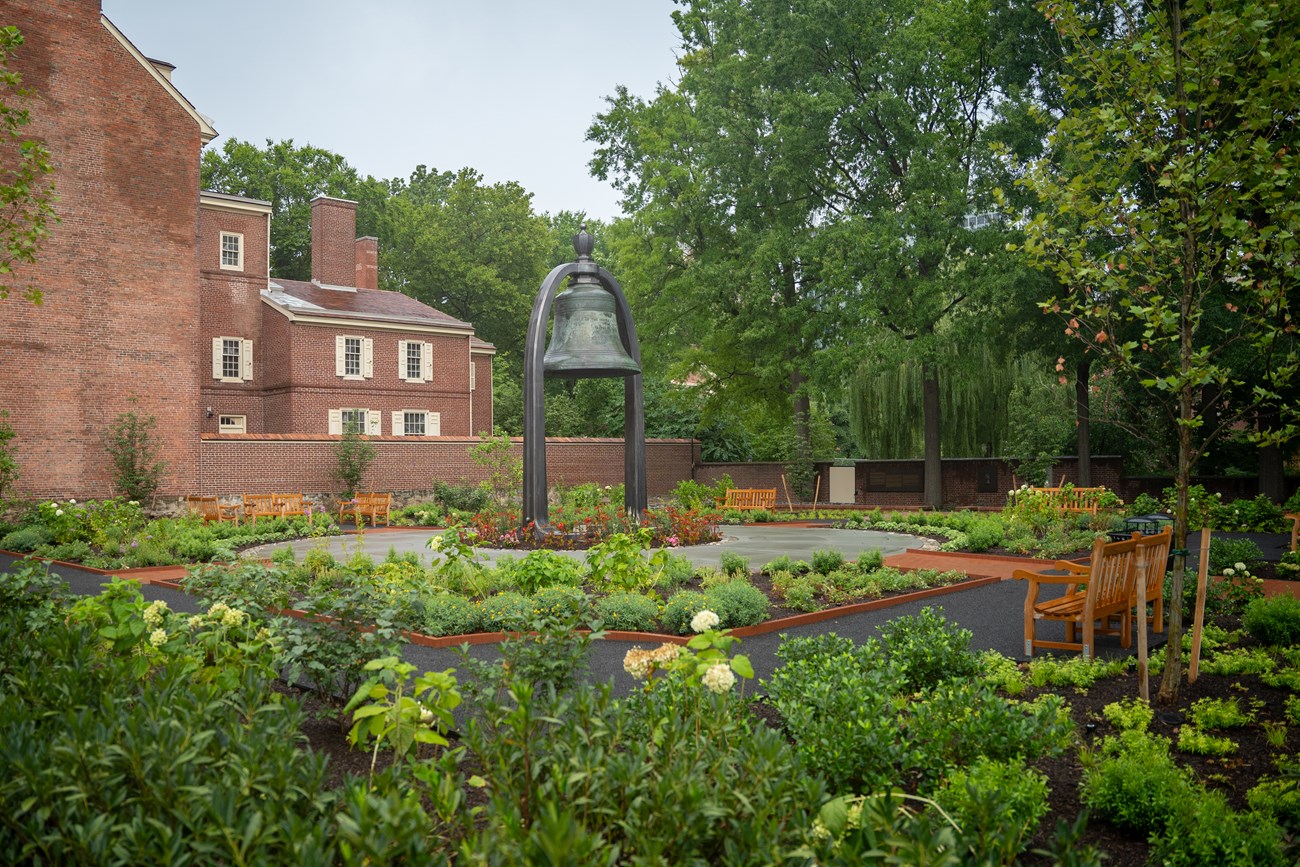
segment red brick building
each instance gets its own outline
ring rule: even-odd
[[[16,25],[26,38],[12,67],[22,75],[32,122],[24,131],[51,151],[59,217],[38,255],[38,262],[11,275],[13,285],[41,288],[45,303],[36,307],[16,292],[0,304],[0,404],[18,435],[14,443],[21,473],[16,493],[29,496],[106,496],[112,489],[103,435],[122,411],[153,416],[168,472],[163,494],[180,495],[200,490],[203,438],[223,433],[330,435],[352,423],[382,437],[470,436],[492,428],[491,346],[475,339],[472,327],[408,297],[377,289],[377,241],[355,237],[355,203],[323,198],[313,203],[313,281],[276,280],[269,275],[269,204],[199,189],[199,153],[217,132],[170,82],[171,65],[146,59],[102,13],[99,0],[8,0],[3,23]],[[258,480],[229,479],[234,490]]]

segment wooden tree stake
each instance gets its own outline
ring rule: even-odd
[[[1137,560],[1136,566],[1137,582],[1137,604],[1136,608],[1137,618],[1139,696],[1145,703],[1150,704],[1150,691],[1148,665],[1148,641],[1146,607],[1147,603],[1146,587],[1147,583],[1148,552],[1145,547],[1139,545],[1136,552]],[[1156,568],[1154,563],[1150,568]]]
[[[1202,531],[1198,569],[1198,575],[1191,655],[1188,671],[1188,684],[1194,683],[1198,675],[1199,661],[1207,587],[1210,535],[1210,530],[1207,525]],[[1180,648],[1173,648],[1168,652],[1181,652]],[[1172,600],[1173,604],[1181,604],[1181,600]]]

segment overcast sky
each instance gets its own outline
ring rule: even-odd
[[[176,65],[173,82],[221,134],[208,148],[219,148],[228,136],[263,146],[266,140],[292,139],[340,154],[363,175],[406,178],[418,164],[441,170],[475,167],[489,183],[514,180],[532,194],[536,212],[582,211],[604,220],[619,215],[616,191],[588,173],[593,145],[584,139],[587,128],[620,83],[642,97],[652,97],[656,84],[676,81],[677,32],[671,20],[673,0],[608,0],[592,3],[533,0],[230,0],[217,4],[195,0],[102,0],[105,15],[147,56]]]

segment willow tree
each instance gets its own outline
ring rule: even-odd
[[[1060,120],[1053,137],[1060,161],[1031,166],[1025,181],[1040,201],[1023,248],[1033,262],[1054,272],[1065,288],[1042,307],[1063,317],[1062,329],[1097,352],[1113,369],[1144,384],[1149,404],[1166,414],[1177,431],[1172,599],[1183,599],[1189,481],[1197,458],[1212,441],[1262,404],[1280,413],[1267,435],[1281,440],[1296,435],[1298,407],[1279,400],[1300,373],[1300,354],[1295,337],[1295,299],[1287,294],[1300,277],[1300,200],[1296,194],[1300,150],[1295,107],[1300,100],[1294,71],[1300,64],[1300,20],[1287,5],[1263,0],[1170,0],[1138,12],[1114,30],[1099,30],[1068,1],[1040,5],[1068,46],[1066,89],[1073,106]],[[1181,654],[1170,653],[1161,679],[1160,700],[1175,700],[1181,684]],[[1181,646],[1181,605],[1170,608],[1169,647]]]

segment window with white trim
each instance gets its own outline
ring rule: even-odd
[[[398,340],[398,369],[399,377],[403,382],[419,383],[432,381],[432,344],[428,342]]]
[[[246,416],[242,415],[227,415],[223,414],[218,416],[218,432],[224,434],[242,434],[247,432]]]
[[[224,270],[243,270],[243,235],[238,233],[220,232],[220,268]]]
[[[236,337],[221,336],[212,338],[212,379],[234,383],[252,380],[253,376],[252,351],[252,340]]]
[[[336,339],[336,375],[345,379],[358,380],[373,377],[373,340],[369,338],[338,335]]]
[[[392,413],[391,423],[393,436],[440,436],[440,413],[423,410],[399,410]]]
[[[381,411],[362,408],[342,408],[328,410],[328,434],[339,435],[349,432],[376,436],[382,434]]]

